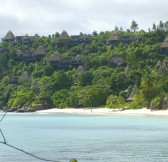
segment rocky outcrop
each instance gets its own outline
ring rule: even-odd
[[[162,108],[163,110],[168,109],[168,96],[165,96],[162,103]]]
[[[162,61],[158,61],[156,65],[157,71],[157,75],[161,77],[162,75],[166,75],[168,72],[168,59],[167,58]]]
[[[150,107],[151,110],[167,110],[168,108],[168,95],[164,95],[162,96],[158,96],[152,100]]]
[[[50,108],[48,107],[44,107],[44,106],[40,104],[35,106],[30,107],[28,106],[24,106],[20,108],[21,107],[11,107],[9,111],[12,112],[17,112],[21,113],[28,112],[35,112],[39,110],[42,110]]]
[[[151,101],[150,109],[153,110],[161,110],[162,108],[163,97],[158,96]]]
[[[130,95],[129,96],[126,100],[127,102],[128,100],[128,102],[133,100],[133,98],[135,95],[138,89],[138,86],[135,84],[131,91]]]

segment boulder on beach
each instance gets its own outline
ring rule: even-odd
[[[162,109],[164,110],[168,109],[168,96],[165,96],[162,103]]]
[[[151,102],[150,109],[153,110],[167,110],[168,108],[168,96],[166,95],[161,95],[163,96],[158,96],[154,98]]]

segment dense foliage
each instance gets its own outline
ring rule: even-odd
[[[131,25],[130,30],[125,31],[115,28],[120,35],[143,36],[143,41],[136,40],[129,43],[120,43],[117,45],[111,45],[107,42],[114,31],[110,32],[107,31],[98,33],[94,31],[92,34],[92,41],[89,43],[83,43],[73,46],[58,46],[55,42],[59,35],[58,33],[51,36],[43,37],[38,36],[32,44],[22,45],[24,44],[15,44],[8,42],[0,42],[0,48],[6,50],[1,50],[0,55],[0,105],[10,108],[15,107],[20,108],[24,106],[30,106],[41,105],[44,107],[57,107],[61,108],[70,107],[112,107],[114,108],[128,106],[126,107],[137,108],[145,106],[150,106],[151,102],[157,100],[159,95],[168,93],[168,72],[163,70],[162,75],[158,75],[158,68],[156,65],[158,61],[166,60],[166,56],[162,54],[160,47],[161,44],[168,35],[168,30],[163,30],[163,27],[153,25],[153,29],[149,30],[148,32],[142,31],[137,32],[138,28],[138,24],[134,21]],[[81,55],[83,62],[84,71],[77,71],[77,67],[58,68],[49,63],[50,56],[56,51],[60,51],[62,57]],[[21,50],[34,51],[39,45],[43,46],[49,55],[39,61],[33,62],[16,61],[15,58],[17,50]],[[26,71],[32,76],[28,79],[24,79],[20,78],[15,84],[10,79],[15,76],[19,76]],[[114,64],[110,61],[114,56],[118,56],[124,58],[126,64],[120,65]],[[135,84],[139,87],[132,102],[126,103],[126,101],[130,94]],[[131,70],[127,73],[124,71],[127,66]]]

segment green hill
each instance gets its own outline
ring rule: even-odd
[[[46,37],[41,37],[37,35],[33,36],[15,36],[10,30],[0,44],[0,106],[3,107],[5,106],[12,111],[18,110],[22,111],[34,111],[34,109],[45,109],[51,107],[57,107],[61,108],[72,107],[106,107],[113,108],[122,107],[133,108],[150,107],[153,109],[166,109],[168,104],[167,98],[168,88],[168,39],[168,30],[164,30],[159,28],[155,28],[147,32],[141,30],[139,32],[127,30],[128,31],[119,30],[102,32],[98,33],[94,31],[91,35],[82,34],[70,36],[65,30],[61,34],[57,33]]]

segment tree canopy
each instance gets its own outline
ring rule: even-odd
[[[31,42],[25,44],[17,42],[3,41],[0,44],[0,106],[5,106],[12,110],[18,110],[23,107],[32,107],[40,105],[44,108],[53,107],[63,108],[70,107],[123,107],[125,106],[133,108],[146,106],[150,106],[153,99],[161,95],[168,93],[168,69],[167,58],[168,54],[163,53],[161,49],[162,42],[168,37],[168,23],[159,22],[159,24],[153,24],[152,30],[147,31],[139,30],[137,22],[133,20],[129,29],[125,31],[123,29],[116,26],[113,31],[98,32],[94,31],[90,36],[80,32],[79,37],[72,37],[59,43],[57,41],[61,34],[57,33],[50,36],[35,36]],[[35,51],[39,46],[43,46],[47,55],[35,55]],[[138,88],[130,102],[127,101],[135,84]]]

